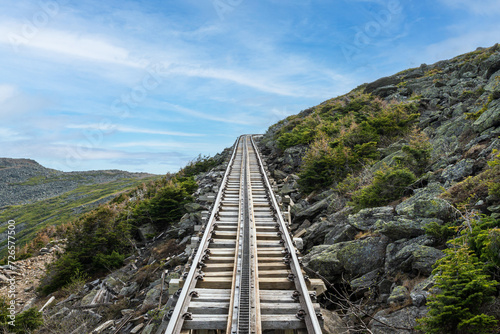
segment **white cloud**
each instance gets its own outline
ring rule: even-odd
[[[200,148],[207,149],[211,148],[212,145],[208,143],[191,143],[175,142],[153,141],[136,141],[134,142],[125,142],[119,143],[112,145],[113,147],[120,148],[144,147],[151,148],[171,149],[173,148],[180,149],[178,148],[185,149],[193,149],[199,152]]]
[[[248,125],[256,123],[256,120],[244,115],[238,115],[235,117],[234,115],[227,117],[222,117],[208,114],[201,112],[195,110],[170,103],[166,102],[161,102],[160,105],[163,108],[167,108],[167,109],[186,116],[186,115],[193,116],[200,119],[204,119],[218,122],[236,124]]]
[[[490,29],[483,31],[478,31],[467,33],[441,41],[441,42],[429,45],[426,49],[427,59],[432,62],[450,58],[468,52],[473,51],[478,47],[488,47],[493,45],[498,42],[498,36],[500,36],[500,28],[495,29],[497,30]]]
[[[500,2],[497,0],[440,0],[441,2],[450,7],[455,8],[461,9],[467,12],[472,12],[476,14],[485,15],[496,15],[500,13]]]
[[[44,98],[43,98],[26,94],[23,91],[19,90],[17,86],[8,84],[0,84],[0,116],[2,119],[4,126],[8,120],[14,119],[20,121],[28,112],[46,107],[50,103]]]
[[[9,128],[1,127],[0,128],[0,141],[3,142],[11,142],[16,141],[29,139],[30,138],[26,136],[15,130]]]
[[[80,58],[85,60],[101,62],[140,68],[144,67],[143,62],[131,58],[130,51],[125,48],[118,46],[99,36],[51,29],[40,29],[35,31],[37,33],[27,34],[25,24],[14,22],[2,22],[0,25],[0,43],[8,45],[12,47],[15,52],[24,47],[38,49],[67,56]]]
[[[197,137],[204,136],[203,134],[191,133],[171,131],[150,129],[121,125],[105,124],[107,125],[99,124],[69,124],[66,128],[73,129],[84,129],[100,131],[104,133],[112,131],[115,131],[127,133],[139,133],[143,134],[164,135],[172,136],[191,137]]]

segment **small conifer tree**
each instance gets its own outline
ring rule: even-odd
[[[484,273],[483,265],[467,246],[445,250],[447,256],[437,262],[434,272],[437,276],[435,285],[436,293],[429,298],[428,307],[428,315],[424,318],[420,319],[418,328],[426,333],[436,334],[453,333],[490,333],[498,321],[494,317],[480,313],[480,306],[492,300],[492,296],[496,290],[497,283]]]

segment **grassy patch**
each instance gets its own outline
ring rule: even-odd
[[[11,206],[0,212],[0,221],[4,223],[0,228],[0,235],[5,235],[4,231],[8,228],[5,223],[9,220],[15,220],[18,227],[16,230],[16,246],[21,247],[34,238],[38,231],[50,225],[60,225],[73,220],[79,215],[89,211],[109,198],[116,195],[121,192],[132,189],[141,184],[158,178],[158,176],[142,179],[136,179],[132,178],[95,185],[84,185],[77,188],[62,195],[30,204],[23,205]],[[7,240],[3,240],[0,244],[0,256],[6,255],[6,248]]]

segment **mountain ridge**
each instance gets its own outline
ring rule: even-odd
[[[87,184],[97,184],[115,181],[119,179],[129,178],[140,179],[154,176],[153,174],[143,173],[135,173],[117,170],[100,170],[69,172],[64,172],[49,168],[43,166],[34,160],[30,159],[0,158],[0,194],[0,209],[10,205],[16,205],[33,203],[37,201],[61,195],[66,192],[75,189],[79,186]]]
[[[102,170],[70,172],[64,172],[48,168],[31,159],[0,158],[0,192],[0,254],[4,254],[7,240],[6,230],[8,221],[12,220],[16,222],[16,246],[21,247],[32,240],[38,231],[49,225],[57,226],[71,221],[76,216],[109,201],[122,192],[136,187],[142,183],[160,178],[160,176],[146,173],[134,173],[117,170]]]

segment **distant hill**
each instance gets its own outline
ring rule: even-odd
[[[45,167],[33,160],[25,159],[0,158],[0,254],[3,254],[7,241],[7,234],[3,233],[9,220],[16,220],[16,246],[20,246],[28,241],[42,228],[49,225],[58,225],[69,221],[77,215],[88,211],[100,204],[110,200],[119,193],[135,187],[141,183],[160,178],[160,176],[144,173],[133,173],[117,170],[112,170],[77,172],[63,172]]]

